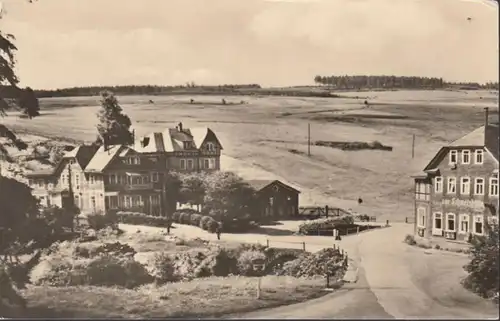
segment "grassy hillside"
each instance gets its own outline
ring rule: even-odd
[[[119,97],[124,110],[133,120],[137,136],[170,127],[181,121],[187,126],[209,126],[220,136],[224,154],[244,162],[248,166],[264,169],[309,191],[300,195],[303,201],[314,202],[315,195],[323,195],[320,202],[381,216],[401,219],[412,214],[413,181],[410,176],[423,168],[441,145],[456,139],[484,123],[483,106],[493,107],[491,118],[498,119],[497,96],[491,92],[481,91],[466,92],[458,91],[398,91],[394,92],[368,92],[358,99],[341,99],[270,97],[244,97],[246,104],[239,104],[240,98],[226,98],[228,105],[221,105],[221,97],[187,97],[183,96],[153,97],[155,103],[150,105],[148,96],[129,96]],[[98,97],[41,99],[42,116],[31,120],[21,119],[12,113],[3,120],[6,125],[45,135],[80,140],[93,140],[95,136],[96,113],[98,106]],[[393,147],[393,151],[369,150],[346,151],[329,147],[311,146],[311,157],[307,156],[307,123],[311,124],[311,141],[356,142],[370,142],[377,141],[384,145]],[[412,138],[415,134],[415,159],[411,158]],[[356,206],[358,197],[364,201],[362,206]],[[195,99],[199,104],[190,104],[189,98]],[[345,93],[355,97],[360,93]],[[367,98],[369,105],[363,103]]]

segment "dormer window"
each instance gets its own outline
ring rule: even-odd
[[[206,145],[207,151],[211,152],[215,151],[215,147],[214,143],[210,142],[209,141]]]
[[[194,147],[194,146],[193,142],[189,141],[184,141],[183,144],[184,149],[190,149]]]
[[[125,163],[129,165],[140,165],[140,158],[135,156],[131,157],[127,157],[125,160]]]
[[[457,160],[458,152],[457,150],[450,150],[449,157],[449,163],[452,164],[457,164]]]

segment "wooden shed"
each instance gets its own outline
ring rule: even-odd
[[[300,191],[278,180],[249,180],[248,183],[257,191],[258,209],[260,215],[274,218],[298,216],[299,198]]]

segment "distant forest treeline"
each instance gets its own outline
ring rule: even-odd
[[[322,76],[318,75],[314,77],[314,82],[319,85],[326,85],[335,89],[379,89],[383,88],[390,89],[434,89],[458,87],[462,89],[499,89],[499,82],[482,84],[470,82],[468,83],[461,83],[447,82],[440,78],[418,77],[392,76],[367,76],[363,75],[355,76]]]
[[[170,86],[140,85],[112,86],[98,86],[76,87],[51,90],[34,90],[36,97],[40,98],[53,97],[98,96],[103,90],[110,90],[117,96],[130,95],[246,95],[292,96],[311,97],[340,97],[333,91],[354,90],[417,89],[439,89],[452,88],[466,90],[482,89],[499,90],[499,82],[482,84],[474,83],[459,83],[447,82],[440,78],[416,77],[381,76],[318,76],[313,79],[319,87],[305,86],[282,88],[263,88],[258,84],[223,85],[211,86],[197,85],[191,82],[184,85]],[[15,88],[4,86],[0,86],[0,96],[4,98],[16,97]]]
[[[96,96],[105,90],[110,90],[116,95],[157,95],[178,94],[182,94],[186,93],[195,94],[199,93],[202,94],[230,93],[234,91],[244,91],[260,89],[260,85],[256,84],[230,85],[208,86],[200,86],[193,83],[189,83],[185,85],[171,86],[137,85],[117,86],[100,86],[76,87],[52,90],[35,90],[36,94],[38,98],[51,97],[62,97],[85,96]]]

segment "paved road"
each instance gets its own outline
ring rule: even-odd
[[[425,292],[415,284],[411,265],[419,255],[424,255],[422,251],[417,252],[402,242],[405,235],[411,233],[412,225],[397,222],[391,227],[362,233],[346,237],[335,243],[347,252],[358,268],[358,283],[348,284],[341,290],[317,299],[297,304],[233,316],[235,318],[401,318],[417,317],[422,318],[432,317],[437,318],[498,318],[498,311],[493,308],[484,309],[484,305],[477,308],[470,304],[466,305],[449,300],[441,300],[433,293]],[[272,247],[302,248],[302,242],[306,242],[306,249],[312,252],[331,246],[335,242],[329,237],[309,236],[281,235],[270,236],[261,234],[223,234],[222,239],[228,241],[265,243],[268,239]],[[204,239],[215,240],[216,236],[194,227],[178,225],[173,231],[174,235],[181,236],[200,237]],[[143,231],[155,228],[140,227]],[[136,227],[126,227],[134,232]],[[435,258],[443,259],[437,253]]]

